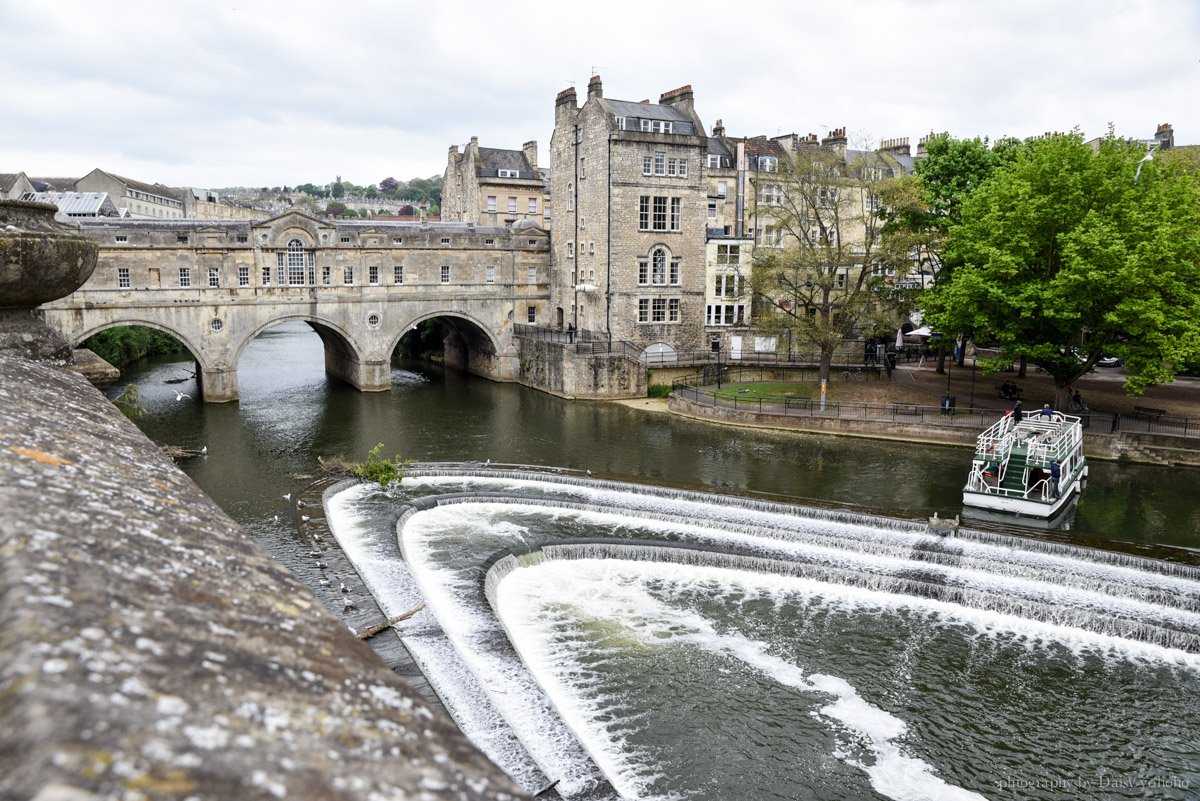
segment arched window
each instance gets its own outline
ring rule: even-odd
[[[651,283],[655,285],[665,285],[667,281],[666,267],[667,261],[667,255],[665,249],[660,247],[651,251]]]
[[[568,185],[567,206],[567,211],[573,211],[575,206],[575,192],[573,183]]]
[[[288,244],[287,256],[288,278],[288,284],[293,285],[304,284],[304,278],[305,254],[302,242],[298,239],[291,239]]]

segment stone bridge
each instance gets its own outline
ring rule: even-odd
[[[550,322],[550,257],[548,233],[528,221],[509,227],[481,227],[465,224],[325,221],[294,210],[261,222],[90,220],[83,223],[84,232],[100,243],[99,261],[92,277],[76,293],[41,307],[46,322],[76,346],[95,333],[114,326],[140,325],[168,332],[187,347],[195,359],[204,401],[219,402],[237,400],[237,363],[246,345],[263,331],[284,321],[302,320],[323,339],[327,372],[366,392],[390,389],[390,360],[397,343],[418,323],[436,317],[442,322],[447,363],[497,381],[520,381],[518,345],[513,335],[514,324]]]

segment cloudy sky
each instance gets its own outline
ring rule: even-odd
[[[442,174],[448,146],[478,136],[484,146],[515,149],[536,138],[546,167],[555,94],[573,84],[583,97],[590,74],[601,74],[606,97],[637,101],[689,83],[706,126],[721,117],[730,136],[816,132],[844,126],[856,142],[948,131],[957,136],[1021,136],[1080,128],[1088,137],[1103,134],[1111,122],[1120,136],[1149,137],[1159,122],[1173,123],[1178,144],[1200,143],[1200,4],[1192,0],[908,0],[709,2],[527,0],[523,3],[366,0],[335,2],[244,0],[0,0],[0,172],[24,171],[32,176],[80,176],[96,167],[150,182],[211,187],[326,183],[337,175],[359,184]]]

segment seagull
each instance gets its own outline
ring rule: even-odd
[[[329,579],[325,577],[319,578],[319,584],[322,586],[327,586],[331,583]]]
[[[350,611],[356,609],[356,607],[352,601],[347,598],[344,603],[343,611]]]
[[[207,455],[208,451],[207,446],[203,446],[200,451],[201,456],[202,455]]]
[[[315,565],[320,569],[324,569],[328,567],[327,563],[318,560]]]
[[[490,458],[485,461],[485,467],[490,466]]]
[[[586,475],[590,476],[592,475],[592,471],[589,469],[586,470]]]
[[[1142,168],[1144,164],[1153,160],[1154,145],[1151,145],[1142,159],[1138,162],[1134,180],[1135,185],[1138,182]]]
[[[307,554],[311,557],[315,558],[320,556],[321,550],[313,549]]]
[[[340,582],[340,591],[343,593],[349,593],[349,589],[347,587],[344,583],[345,582]]]
[[[298,500],[297,503],[297,507],[300,508],[304,508],[308,505],[302,500]]]
[[[306,523],[311,519],[310,517],[306,515],[302,515],[301,517],[301,521],[302,523]]]
[[[285,500],[290,500],[291,498],[291,493],[287,493],[281,497]]]
[[[276,514],[273,518],[273,522],[278,523],[280,519],[279,517],[280,516]]]
[[[191,399],[190,395],[182,393],[176,390],[175,392],[176,398],[174,399],[178,402],[186,399]]]

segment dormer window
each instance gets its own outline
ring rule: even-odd
[[[640,131],[655,133],[665,133],[669,134],[673,133],[673,122],[660,120],[640,119]]]
[[[627,118],[623,116],[615,116],[614,118],[616,126],[618,130],[628,130]]]
[[[758,162],[759,170],[763,172],[778,172],[778,157],[760,156]]]
[[[721,165],[721,157],[716,154],[708,154],[707,159],[707,167],[710,169],[720,169]]]
[[[515,170],[507,169],[498,169],[498,177],[505,178],[519,178],[519,171]]]

